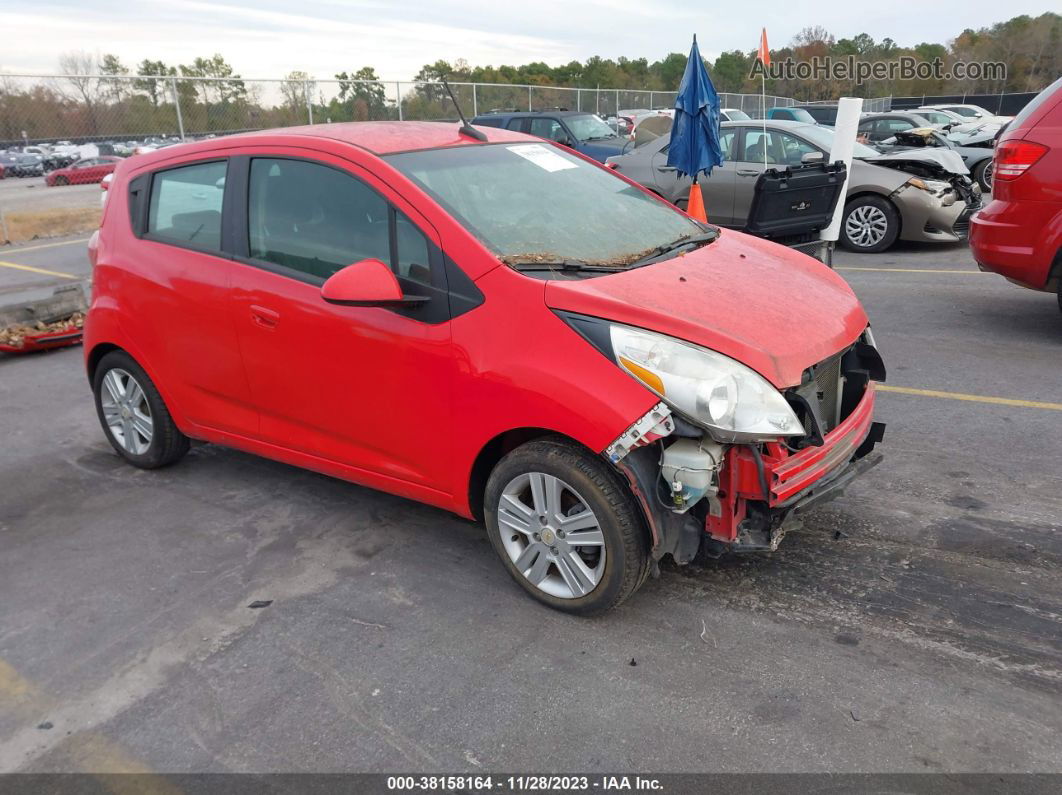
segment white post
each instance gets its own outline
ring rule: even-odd
[[[472,86],[473,112],[473,117],[479,116],[478,115],[477,88],[477,84],[473,83]]]
[[[303,85],[308,115],[309,123],[311,126],[313,123],[312,100],[312,93],[309,81],[304,81]]]
[[[396,98],[398,114],[398,120],[402,122],[403,117],[400,82],[396,82]]]
[[[185,138],[183,120],[179,102],[179,97],[177,87],[177,82],[175,77],[171,77],[170,84],[172,95],[175,106],[178,128],[180,137],[183,141]]]
[[[838,103],[838,110],[834,130],[833,144],[829,156],[829,162],[843,161],[848,172],[850,172],[862,106],[863,102],[862,98],[842,97]],[[828,243],[837,242],[844,209],[848,177],[846,173],[846,180],[842,188],[831,222],[820,234],[820,239]]]
[[[528,85],[528,108],[529,112],[533,110],[532,103],[532,86]]]

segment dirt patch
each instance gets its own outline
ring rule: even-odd
[[[102,207],[88,208],[58,208],[24,212],[3,213],[3,224],[0,228],[0,242],[20,243],[40,238],[56,237],[94,231],[99,227],[102,211]]]

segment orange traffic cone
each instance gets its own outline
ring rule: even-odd
[[[687,214],[692,218],[702,222],[707,223],[707,218],[704,206],[702,193],[698,183],[694,182],[691,186],[687,208]]]

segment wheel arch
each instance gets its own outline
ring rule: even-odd
[[[884,200],[892,207],[896,214],[899,226],[897,236],[898,240],[903,231],[903,214],[900,208],[889,193],[881,192],[867,188],[860,188],[858,192],[845,196],[845,209],[854,200],[865,197],[875,197]]]
[[[136,359],[131,352],[125,350],[116,344],[108,342],[103,342],[96,345],[91,349],[86,357],[86,371],[90,385],[94,383],[96,369],[104,356],[113,351],[122,351]]]
[[[507,430],[496,435],[485,444],[475,458],[468,478],[468,504],[471,515],[478,523],[484,519],[484,497],[488,479],[495,466],[507,453],[528,442],[545,437],[561,438],[584,447],[580,442],[568,436],[549,429],[537,427],[521,427]]]

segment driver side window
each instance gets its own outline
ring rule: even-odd
[[[389,207],[384,199],[353,176],[324,165],[295,160],[257,158],[251,161],[248,206],[250,257],[326,279],[341,268],[363,259],[374,258],[390,264]]]
[[[557,120],[546,118],[535,118],[531,120],[530,129],[530,134],[539,137],[558,142],[567,137],[563,128]]]

